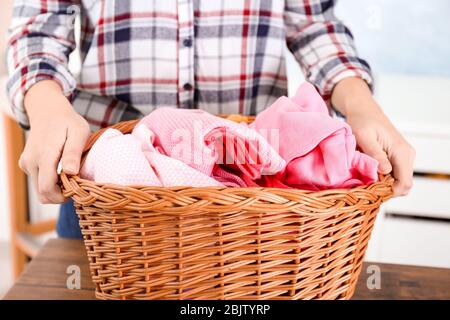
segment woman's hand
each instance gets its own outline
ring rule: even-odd
[[[403,137],[386,116],[372,96],[367,84],[362,80],[358,78],[345,78],[336,85],[332,95],[332,104],[342,113],[346,116],[347,123],[351,126],[353,132],[356,138],[357,143],[363,152],[375,158],[379,163],[379,172],[383,174],[392,173],[395,179],[394,188],[394,195],[399,196],[406,195],[412,187],[413,181],[413,165],[415,157],[415,150]]]
[[[37,83],[30,88],[25,97],[25,108],[30,120],[30,132],[23,152],[19,161],[20,168],[31,177],[38,194],[41,203],[61,203],[65,200],[57,183],[58,181],[57,167],[60,159],[62,163],[62,170],[70,174],[77,174],[80,168],[80,160],[86,141],[90,134],[89,124],[80,115],[75,112],[67,98],[63,95],[61,87],[55,82],[51,80],[45,80]]]

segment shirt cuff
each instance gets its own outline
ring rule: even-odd
[[[41,58],[38,60],[32,60],[26,65],[21,65],[12,72],[7,83],[7,89],[9,98],[12,105],[12,111],[22,128],[29,129],[30,124],[28,116],[24,107],[24,99],[25,95],[30,88],[39,81],[48,80],[54,80],[61,86],[63,93],[66,97],[70,98],[76,88],[76,81],[65,65],[61,64],[61,62],[52,60],[47,58]]]
[[[329,106],[330,105],[330,101],[333,90],[337,83],[345,78],[352,77],[356,77],[360,78],[366,82],[373,93],[374,82],[369,65],[362,59],[354,57],[339,57],[328,61],[318,68],[318,71],[316,75],[310,75],[310,80],[315,86]]]

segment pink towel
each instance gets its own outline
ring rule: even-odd
[[[248,186],[244,179],[249,181],[261,178],[262,175],[272,175],[283,170],[285,166],[285,162],[263,136],[246,126],[235,123],[231,121],[214,116],[202,110],[192,110],[169,108],[158,108],[140,121],[139,123],[149,128],[155,135],[154,145],[163,150],[165,154],[184,163],[208,176],[212,177],[227,186]]]
[[[377,161],[370,157],[356,150],[356,141],[349,125],[342,121],[331,117],[328,113],[327,106],[314,87],[308,83],[301,85],[293,98],[281,97],[273,104],[258,115],[250,127],[259,130],[279,129],[279,152],[281,156],[287,163],[285,170],[274,176],[266,176],[256,182],[261,185],[279,187],[288,186],[301,189],[316,190],[332,188],[351,187],[368,184],[377,180]]]
[[[182,162],[159,153],[157,149],[153,147],[154,135],[146,126],[136,126],[132,134],[123,135],[120,131],[113,129],[108,129],[103,133],[92,147],[83,165],[80,173],[82,178],[95,181],[99,183],[111,183],[123,185],[146,186],[192,186],[196,187],[217,186],[222,186],[222,184],[214,179],[190,167]]]

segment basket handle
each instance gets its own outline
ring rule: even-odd
[[[379,174],[379,178],[377,182],[373,184],[373,188],[372,190],[375,195],[380,196],[383,200],[384,203],[386,201],[393,197],[393,185],[395,180],[393,176],[390,174],[382,175],[384,174]]]

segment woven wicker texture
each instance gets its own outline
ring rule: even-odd
[[[74,199],[89,260],[92,279],[96,286],[96,296],[100,299],[349,299],[353,293],[376,216],[381,203],[391,197],[393,178],[385,175],[372,185],[345,190],[340,189],[315,192],[292,189],[260,188],[235,188],[213,187],[202,188],[182,187],[165,188],[159,187],[131,187],[97,183],[61,173],[61,181],[65,195]],[[137,121],[128,121],[112,126],[125,134],[131,131]],[[92,135],[86,147],[87,152],[102,131]]]

